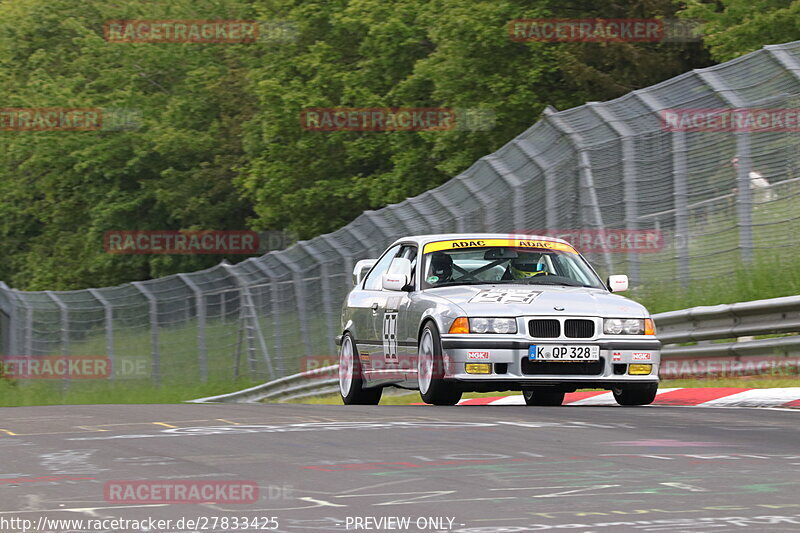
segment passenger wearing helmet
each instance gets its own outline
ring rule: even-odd
[[[507,269],[502,278],[503,280],[513,279],[517,280],[530,278],[539,275],[546,276],[550,274],[545,263],[536,260],[531,257],[518,257],[510,260]]]
[[[432,255],[429,270],[426,277],[426,281],[431,284],[434,285],[450,281],[452,280],[453,260],[451,256],[445,253],[437,252]]]

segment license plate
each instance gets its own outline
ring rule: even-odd
[[[537,361],[541,360],[548,361],[594,361],[599,360],[600,347],[596,345],[530,345],[528,357],[530,361]]]

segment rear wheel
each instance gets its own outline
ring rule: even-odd
[[[626,385],[612,388],[613,395],[617,403],[624,406],[647,405],[652,403],[656,396],[658,388],[658,383],[646,384]]]
[[[382,388],[363,388],[363,373],[357,349],[350,333],[345,333],[342,340],[339,358],[339,387],[342,400],[345,405],[378,405],[382,394]]]
[[[462,392],[456,388],[455,384],[444,379],[444,371],[443,352],[438,328],[432,322],[428,322],[424,327],[420,337],[418,353],[418,382],[422,400],[428,404],[441,405],[455,405],[461,398]]]
[[[552,387],[531,387],[522,390],[523,395],[526,405],[533,406],[559,406],[562,404],[565,394],[565,392]]]

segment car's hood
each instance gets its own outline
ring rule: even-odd
[[[468,316],[515,316],[538,315],[591,316],[629,318],[640,318],[650,316],[642,305],[621,296],[613,294],[601,289],[528,284],[486,284],[484,285],[467,285],[427,289],[424,293],[442,298],[458,306],[466,312]]]

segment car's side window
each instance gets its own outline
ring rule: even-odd
[[[400,245],[397,245],[388,250],[375,265],[371,272],[368,275],[364,283],[364,290],[382,290],[382,274],[387,270],[390,265],[392,260],[396,257],[400,249]]]
[[[411,285],[416,289],[416,277],[417,255],[417,246],[413,245],[403,245],[401,250],[399,256],[400,257],[407,259],[411,262]]]

